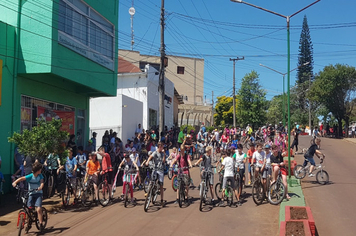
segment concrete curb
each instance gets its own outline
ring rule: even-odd
[[[282,221],[285,221],[285,206],[306,206],[305,202],[305,198],[302,190],[300,180],[295,178],[293,175],[291,178],[291,186],[288,186],[288,192],[291,197],[291,198],[289,201],[285,200],[280,204],[279,217],[279,226],[280,226]]]

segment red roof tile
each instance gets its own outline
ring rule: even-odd
[[[123,57],[119,57],[118,60],[118,73],[133,73],[142,72],[138,67],[122,58]]]

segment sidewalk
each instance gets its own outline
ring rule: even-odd
[[[356,138],[344,138],[344,140],[351,143],[355,143],[356,145]]]
[[[17,203],[16,200],[15,193],[9,193],[11,194],[6,194],[2,200],[2,204],[0,207],[0,235],[6,235],[11,232],[16,230],[17,226],[17,223],[18,213],[22,206],[22,203]],[[48,199],[43,200],[43,207],[45,207],[49,213],[55,212],[61,210],[62,206],[62,201],[60,197],[56,195],[54,195],[54,196]],[[50,214],[49,217],[50,219]]]

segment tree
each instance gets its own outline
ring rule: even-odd
[[[62,121],[59,119],[52,119],[52,121],[46,121],[41,119],[37,119],[37,126],[35,126],[30,130],[25,130],[21,133],[15,132],[12,137],[8,137],[8,141],[15,143],[18,147],[20,153],[26,156],[32,157],[33,159],[38,158],[40,159],[45,158],[51,153],[56,153],[60,154],[64,152],[65,145],[61,145],[68,139],[68,132],[60,130],[62,126]]]
[[[317,102],[322,105],[331,112],[338,122],[339,128],[339,135],[342,136],[342,120],[344,120],[347,128],[349,126],[350,118],[355,103],[356,79],[356,72],[355,68],[347,65],[336,64],[335,66],[331,65],[327,66],[317,75],[308,95],[312,100]]]
[[[305,82],[309,80],[308,76],[313,75],[313,47],[311,39],[306,15],[305,14],[303,21],[302,29],[300,37],[299,46],[298,62],[297,77],[297,85],[303,84]],[[304,64],[306,63],[309,62],[309,64],[305,65]]]
[[[283,121],[283,95],[278,95],[273,97],[269,104],[266,116],[267,116],[267,122],[271,124],[277,124],[282,121]],[[287,96],[285,95],[284,95],[286,100],[287,100]]]
[[[267,108],[266,93],[260,86],[257,72],[253,70],[243,78],[241,83],[241,87],[238,93],[239,101],[238,99],[237,115],[239,122],[244,125],[249,124],[255,127],[261,126],[266,120],[266,112]]]
[[[215,107],[215,112],[214,117],[215,123],[216,125],[220,125],[233,124],[233,98],[231,97],[222,96],[217,98],[218,99],[217,103]],[[236,103],[234,104],[237,104],[237,99],[235,101]]]

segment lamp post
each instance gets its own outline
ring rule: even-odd
[[[288,162],[289,184],[291,184],[290,181],[291,177],[290,158],[290,136],[291,132],[290,111],[290,18],[296,15],[306,9],[310,7],[320,1],[321,0],[317,0],[303,8],[294,13],[289,16],[286,16],[270,10],[257,6],[247,2],[245,2],[242,0],[230,0],[230,1],[238,3],[243,3],[252,7],[268,12],[281,17],[285,18],[287,22],[287,51],[288,59],[287,72],[288,76],[287,85],[288,115]]]
[[[288,73],[283,73],[278,71],[274,69],[269,67],[262,64],[258,64],[261,66],[271,70],[277,73],[282,75],[283,77],[283,126],[285,127],[286,123],[285,125],[285,75]],[[291,72],[304,66],[309,64],[311,62],[307,62],[303,64],[289,71]]]

